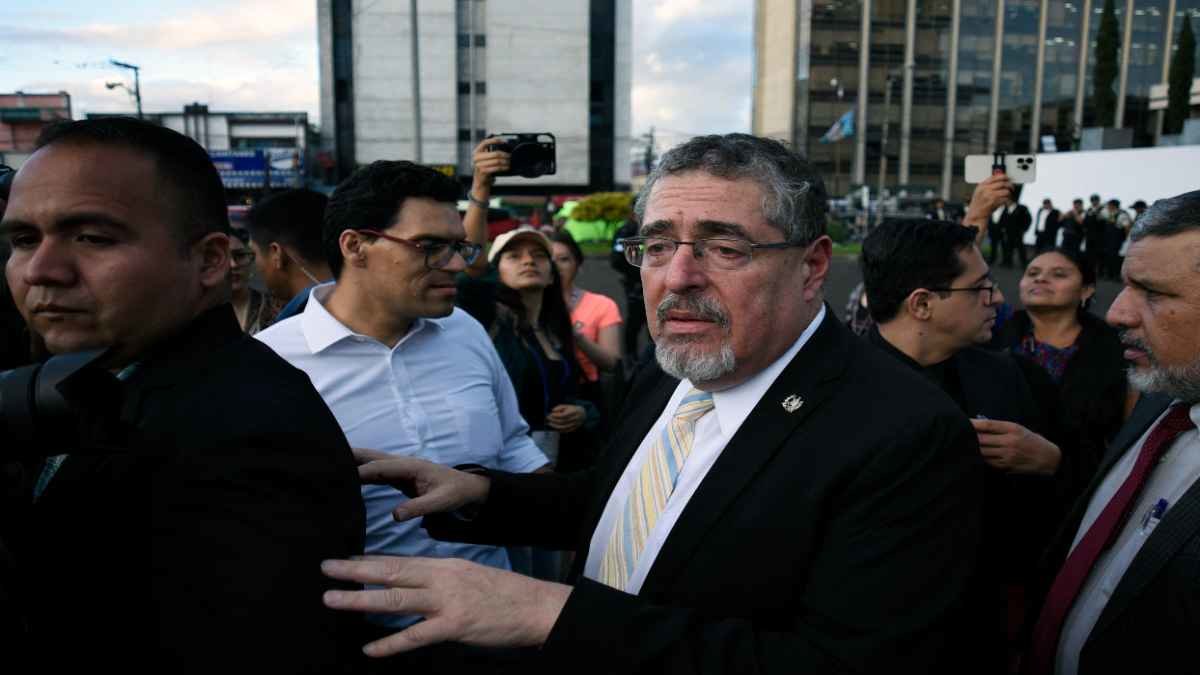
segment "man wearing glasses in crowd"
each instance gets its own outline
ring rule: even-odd
[[[408,162],[378,161],[356,171],[334,191],[326,210],[322,234],[326,257],[336,282],[316,286],[304,311],[259,333],[255,336],[309,376],[354,448],[372,449],[379,456],[409,456],[451,466],[468,464],[515,473],[531,472],[548,463],[528,435],[528,427],[519,414],[515,393],[489,337],[477,322],[455,306],[456,276],[480,255],[480,245],[468,242],[455,205],[461,190],[455,181],[429,168]],[[389,486],[364,486],[367,553],[464,559],[501,569],[510,568],[506,552],[500,547],[435,542],[413,521],[397,523],[391,512],[405,502],[402,494]],[[408,655],[410,665],[422,667],[425,672],[460,672],[492,657],[453,645]],[[417,616],[371,616],[373,636],[388,634],[416,622]]]
[[[867,338],[887,353],[926,377],[948,394],[974,425],[983,459],[988,465],[982,576],[978,606],[984,612],[976,665],[980,672],[1002,672],[1006,659],[1003,653],[1010,600],[1018,603],[1040,552],[1047,543],[1062,505],[1055,502],[1055,477],[1063,458],[1059,446],[1033,430],[1045,432],[1048,424],[1046,405],[1035,394],[1054,390],[1050,379],[1026,381],[1043,374],[1038,367],[1023,369],[1014,357],[982,348],[991,339],[998,309],[1005,300],[976,244],[977,229],[948,222],[923,219],[894,219],[886,221],[865,239],[860,261],[874,327]]]
[[[416,486],[397,518],[421,517],[434,536],[571,548],[577,552],[571,587],[459,561],[396,557],[325,563],[325,574],[391,588],[325,595],[326,605],[345,610],[424,614],[428,620],[366,647],[369,656],[385,656],[444,641],[500,647],[537,647],[538,672],[655,673],[939,672],[956,669],[952,642],[977,552],[982,480],[972,428],[942,391],[851,335],[822,300],[833,247],[825,233],[825,188],[806,161],[777,141],[733,134],[695,138],[663,155],[636,205],[643,235],[624,241],[628,261],[641,269],[649,325],[657,346],[658,367],[647,367],[634,383],[614,438],[595,469],[575,474],[513,475],[499,471],[467,472],[409,458],[380,459],[359,468],[365,480]]]

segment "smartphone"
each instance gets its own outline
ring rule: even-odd
[[[996,173],[1002,173],[1007,175],[1013,183],[1022,184],[1036,182],[1036,155],[1016,155],[1001,153],[981,155],[968,155],[965,159],[964,173],[965,181],[972,184],[980,183]]]

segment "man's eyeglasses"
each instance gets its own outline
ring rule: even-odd
[[[382,238],[387,240],[405,245],[425,253],[425,264],[428,269],[435,270],[442,269],[448,265],[456,254],[462,257],[467,265],[473,264],[478,258],[482,250],[482,245],[462,240],[456,241],[432,240],[433,239],[417,240],[394,237],[372,229],[357,229],[359,233]]]
[[[254,251],[247,249],[241,249],[230,252],[233,262],[239,266],[245,266],[254,262],[256,257]]]
[[[925,289],[934,292],[966,292],[970,291],[977,292],[983,300],[984,304],[988,305],[992,304],[993,295],[997,288],[996,284],[993,279],[988,278],[985,283],[978,286],[970,287],[955,287],[933,288]]]
[[[723,270],[735,270],[743,267],[751,261],[756,249],[781,249],[804,246],[787,242],[769,243],[757,243],[742,239],[730,238],[705,238],[692,241],[683,241],[654,236],[625,238],[618,241],[623,247],[626,260],[635,267],[657,267],[665,265],[670,261],[680,246],[691,246],[695,258],[705,267]]]

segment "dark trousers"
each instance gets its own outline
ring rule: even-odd
[[[1012,267],[1013,263],[1013,253],[1015,251],[1020,262],[1020,268],[1024,269],[1027,263],[1025,249],[1023,241],[1024,233],[1022,230],[1011,229],[1006,231],[1004,239],[1005,247],[1002,264],[1006,267]]]
[[[1038,233],[1035,246],[1035,250],[1039,252],[1054,248],[1057,240],[1058,228],[1049,228]],[[1065,245],[1065,236],[1064,243]]]
[[[990,245],[990,250],[987,259],[989,266],[994,265],[999,255],[1005,239],[1003,232],[999,231],[997,225],[993,224],[988,228],[988,238]]]
[[[1099,275],[1103,275],[1106,258],[1106,254],[1107,248],[1105,239],[1102,233],[1096,234],[1089,233],[1085,238],[1086,251],[1084,256],[1087,263]]]
[[[1105,268],[1102,273],[1112,279],[1119,279],[1120,277],[1123,258],[1120,254],[1120,250],[1126,238],[1126,233],[1121,229],[1109,234],[1109,239],[1106,244],[1105,257]]]
[[[1063,237],[1062,248],[1078,255],[1082,241],[1082,235],[1076,230],[1072,228],[1066,228],[1063,233]]]

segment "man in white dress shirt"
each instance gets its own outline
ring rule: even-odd
[[[326,211],[323,234],[327,258],[337,281],[316,286],[304,311],[255,336],[308,375],[339,423],[352,446],[454,466],[469,464],[517,473],[532,472],[548,463],[528,435],[528,427],[519,414],[515,392],[493,345],[481,325],[455,305],[455,276],[480,254],[479,246],[468,242],[456,208],[459,186],[434,170],[407,162],[380,161],[360,169],[335,189]],[[507,554],[502,547],[440,542],[430,538],[416,521],[396,522],[392,513],[406,498],[393,487],[370,485],[362,487],[366,510],[366,553],[464,559],[500,569],[510,569]],[[417,616],[377,615],[370,620],[393,629],[416,622]]]
[[[1144,394],[1126,425],[1117,435],[1088,492],[1062,530],[1049,558],[1060,565],[1046,574],[1048,590],[1035,624],[1024,667],[1027,673],[1068,675],[1116,672],[1161,673],[1189,672],[1195,666],[1194,641],[1200,630],[1200,437],[1195,425],[1200,421],[1200,190],[1156,202],[1136,224],[1122,271],[1125,287],[1108,312],[1107,322],[1121,329],[1131,383]]]

